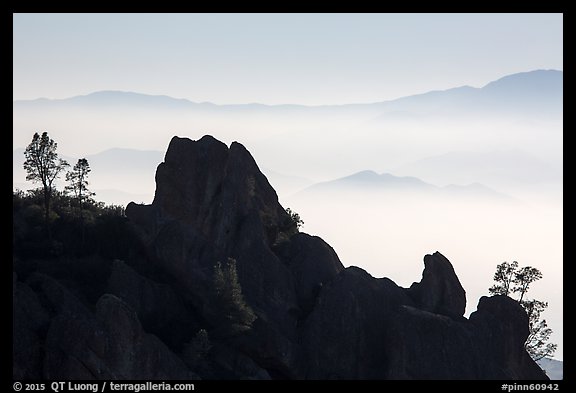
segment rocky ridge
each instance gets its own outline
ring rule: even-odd
[[[405,289],[386,278],[375,278],[356,266],[345,268],[332,248],[320,238],[300,233],[249,152],[236,141],[229,147],[208,135],[197,141],[174,137],[156,173],[156,193],[152,205],[128,204],[126,212],[135,241],[125,260],[108,261],[96,297],[86,296],[82,287],[41,272],[13,277],[13,377],[17,379],[35,378],[66,379],[509,379],[547,379],[522,347],[528,334],[528,318],[518,303],[504,296],[482,297],[475,312],[465,319],[466,295],[451,264],[439,251],[425,256],[422,280]],[[244,300],[257,316],[250,329],[234,335],[220,334],[212,300],[214,265],[234,259]],[[187,350],[200,330],[206,330],[210,339],[209,350],[197,361],[192,361]]]

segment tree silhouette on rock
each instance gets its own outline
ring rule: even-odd
[[[542,272],[536,268],[528,266],[519,268],[518,262],[514,261],[512,263],[504,262],[498,265],[493,278],[496,283],[489,290],[490,295],[505,295],[511,297],[513,293],[518,295],[517,300],[527,313],[529,320],[529,335],[525,343],[525,348],[532,358],[536,361],[546,357],[552,356],[557,348],[557,344],[548,343],[552,330],[549,328],[545,319],[541,319],[541,313],[547,308],[548,303],[533,299],[525,299],[525,296],[530,288],[531,284],[542,278]]]
[[[24,153],[25,159],[23,166],[27,173],[26,180],[42,184],[44,207],[45,226],[49,238],[51,237],[49,221],[50,203],[53,191],[53,186],[54,182],[69,164],[64,160],[59,158],[57,152],[57,143],[49,137],[47,132],[43,132],[41,136],[36,132],[33,136],[32,141],[26,148]]]
[[[212,311],[217,333],[223,336],[234,336],[247,331],[251,329],[253,323],[257,318],[252,309],[245,301],[243,296],[242,291],[238,278],[236,266],[236,260],[228,257],[228,261],[224,267],[220,262],[217,262],[214,268],[213,278]]]
[[[70,184],[64,188],[69,193],[71,193],[76,201],[79,213],[79,217],[82,229],[82,241],[84,241],[84,221],[83,212],[84,204],[90,201],[95,194],[88,189],[88,174],[92,171],[86,158],[80,158],[73,168],[66,175],[66,180]]]

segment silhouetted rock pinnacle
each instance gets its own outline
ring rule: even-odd
[[[454,318],[458,318],[464,315],[466,304],[466,298],[465,291],[462,287],[450,262],[439,251],[433,254],[424,256],[424,261],[425,267],[422,278],[421,283],[413,283],[409,290],[409,294],[420,308],[427,311],[448,316]]]
[[[194,378],[223,379],[547,379],[522,347],[528,331],[528,319],[520,304],[506,297],[481,298],[477,311],[468,319],[463,316],[466,304],[465,293],[450,262],[439,252],[424,257],[425,268],[421,281],[406,289],[385,278],[377,279],[358,267],[344,267],[333,249],[320,238],[298,232],[297,226],[279,203],[276,193],[248,151],[236,141],[229,147],[208,135],[197,141],[175,137],[171,141],[163,163],[156,170],[156,194],[152,205],[128,204],[126,211],[133,242],[126,245],[126,261],[97,260],[101,267],[90,283],[94,288],[87,291],[82,274],[62,280],[40,273],[13,275],[14,333],[14,379],[189,379]],[[234,319],[215,306],[215,264],[234,260],[240,287],[233,290],[232,307],[249,308],[257,318],[239,330],[221,329],[221,324]]]

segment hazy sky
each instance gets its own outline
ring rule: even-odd
[[[122,90],[153,94],[163,94],[199,102],[208,101],[221,104],[258,102],[263,103],[337,104],[380,101],[421,92],[464,85],[481,86],[504,75],[536,69],[563,69],[563,14],[15,14],[13,36],[13,99],[62,98],[103,90]]]

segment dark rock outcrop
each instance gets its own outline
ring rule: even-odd
[[[296,294],[301,311],[307,314],[313,307],[316,299],[324,284],[332,281],[344,268],[338,257],[332,248],[320,238],[303,233],[298,233],[288,241],[282,243],[277,247],[275,251],[291,272],[294,278],[296,287]]]
[[[494,379],[540,379],[544,378],[544,373],[537,364],[533,361],[524,348],[524,344],[529,333],[528,322],[528,316],[518,302],[506,296],[497,295],[490,297],[482,297],[475,312],[470,315],[470,322],[480,334],[477,343],[482,357],[490,356],[493,361],[480,364],[482,372]]]
[[[488,374],[481,373],[478,367],[479,363],[492,360],[480,357],[474,351],[476,339],[475,332],[467,321],[456,320],[444,315],[434,313],[403,304],[390,320],[390,325],[386,337],[385,346],[390,349],[387,353],[387,367],[385,379],[491,379]]]
[[[183,301],[168,284],[156,282],[140,274],[133,268],[121,260],[113,261],[106,292],[117,296],[129,305],[136,313],[140,322],[146,331],[154,334],[159,337],[173,349],[189,339],[192,331],[196,331],[200,328],[192,329],[197,323],[193,317],[193,311],[186,306]]]
[[[462,318],[453,318],[408,306],[402,306],[394,317],[387,335],[387,348],[396,348],[388,352],[388,379],[516,379],[522,380],[547,378],[542,371],[526,352],[523,345],[528,335],[528,322],[526,313],[516,301],[504,296],[481,297],[477,312],[472,313],[469,320]]]
[[[424,258],[425,269],[420,283],[413,283],[408,292],[418,306],[423,310],[438,314],[445,315],[455,319],[464,315],[466,304],[466,296],[465,291],[461,285],[451,264],[440,252],[436,252],[432,255],[428,254]]]
[[[152,205],[129,204],[125,210],[138,244],[125,251],[126,261],[108,261],[93,290],[84,292],[80,284],[35,273],[26,278],[13,276],[14,378],[89,379],[191,379],[199,377],[233,379],[546,379],[544,374],[523,349],[528,327],[527,316],[517,302],[505,297],[481,298],[477,311],[465,319],[466,295],[450,262],[438,252],[424,257],[425,270],[421,281],[406,289],[385,278],[376,279],[358,267],[345,268],[332,248],[321,239],[298,232],[297,225],[278,202],[277,195],[247,150],[237,142],[229,147],[208,135],[197,141],[174,137],[156,174],[157,191]],[[224,319],[213,317],[222,310],[215,309],[214,265],[235,259],[241,294],[235,292],[235,302],[243,302],[257,316],[249,329],[226,334],[217,325]]]
[[[306,377],[312,379],[386,379],[386,360],[387,352],[397,348],[389,348],[385,344],[387,326],[401,304],[414,304],[404,290],[388,279],[375,279],[359,267],[349,267],[340,273],[333,282],[325,286],[322,290],[316,306],[307,320],[304,333],[304,341],[308,356]]]
[[[40,379],[42,376],[42,356],[41,345],[43,340],[44,332],[49,320],[49,316],[47,311],[41,304],[36,294],[29,286],[17,281],[17,277],[15,273],[13,276],[13,329],[14,333],[13,342],[13,378],[16,380],[27,379]]]
[[[15,317],[14,322],[14,378],[42,378],[58,380],[77,379],[197,379],[196,375],[187,368],[179,357],[172,352],[156,337],[143,331],[135,312],[123,301],[112,295],[103,295],[95,306],[96,311],[92,312],[75,296],[61,284],[48,276],[35,273],[26,284],[17,282],[18,293],[14,296]],[[22,320],[22,308],[33,314],[26,321]],[[42,365],[38,366],[38,358],[42,359]]]
[[[236,142],[229,147],[207,135],[198,141],[174,137],[170,143],[164,163],[159,165],[156,176],[157,188],[152,206],[128,205],[125,213],[142,228],[142,239],[146,243],[155,262],[174,283],[179,292],[207,317],[212,285],[213,268],[216,262],[236,259],[239,278],[245,298],[258,316],[253,333],[242,338],[242,348],[277,375],[294,378],[300,350],[296,344],[298,319],[309,309],[320,284],[335,276],[343,268],[334,252],[320,239],[298,237],[294,223],[279,203],[275,192],[246,149]],[[312,251],[306,259],[294,260],[294,255],[302,248]],[[292,246],[290,241],[292,237],[300,238]],[[285,251],[275,253],[277,248]]]

